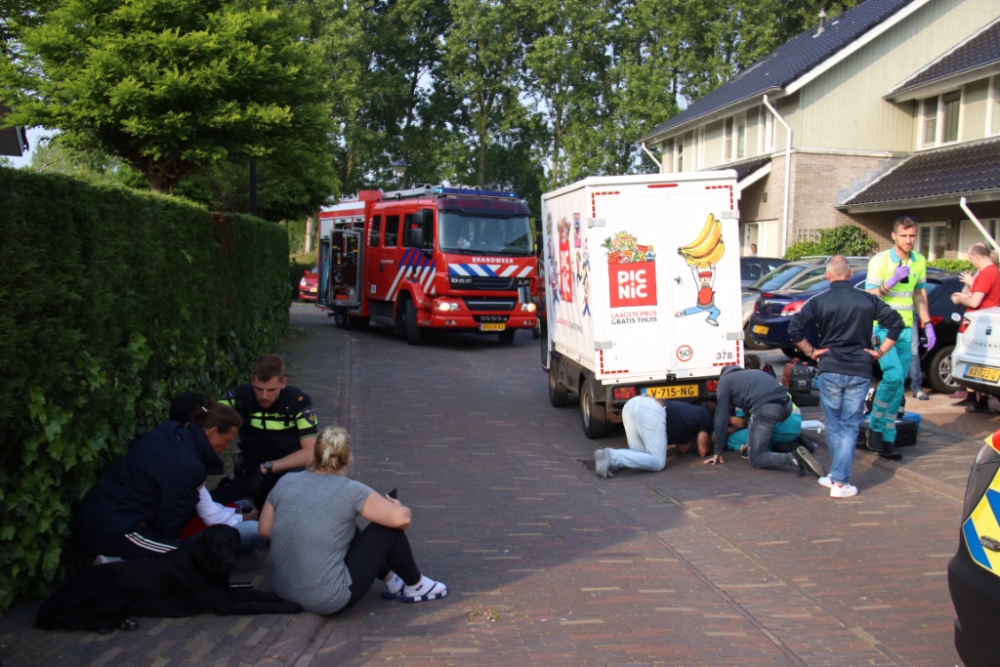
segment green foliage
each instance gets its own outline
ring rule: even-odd
[[[23,28],[19,34],[26,58],[0,66],[0,81],[14,92],[10,123],[42,126],[62,130],[66,140],[77,147],[98,148],[116,156],[146,176],[153,190],[167,193],[186,175],[223,161],[267,156],[285,141],[304,141],[318,149],[329,143],[324,69],[308,41],[302,39],[302,26],[275,0],[64,0],[38,25]]]
[[[66,174],[89,181],[96,184],[117,185],[143,190],[149,190],[148,182],[142,175],[128,167],[119,159],[98,149],[84,150],[77,150],[67,144],[59,134],[53,137],[45,137],[35,145],[28,168],[31,171]]]
[[[877,242],[868,235],[866,231],[856,225],[844,225],[834,228],[820,230],[820,241],[799,241],[790,245],[785,254],[785,259],[793,261],[806,256],[823,255],[867,256],[877,249]]]
[[[193,203],[115,187],[90,185],[67,176],[0,168],[0,239],[0,377],[0,541],[0,611],[17,598],[44,593],[52,582],[63,579],[70,564],[66,548],[71,507],[135,436],[148,431],[165,417],[171,396],[188,388],[216,395],[245,379],[256,357],[269,350],[288,326],[288,254],[285,231],[276,225],[241,216],[213,216]]]
[[[957,259],[935,259],[927,262],[927,266],[929,267],[951,272],[974,271],[976,270],[970,261]]]

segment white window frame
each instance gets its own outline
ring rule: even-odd
[[[722,162],[725,163],[731,162],[745,158],[747,154],[746,149],[746,111],[728,117],[723,121]],[[738,128],[740,125],[739,119],[742,118],[743,136],[743,157],[738,156],[739,148],[738,150],[739,135]],[[729,132],[728,125],[732,123],[731,134]]]
[[[930,148],[960,143],[963,135],[965,114],[964,109],[966,98],[965,85],[955,90],[950,90],[939,95],[919,100],[918,106],[919,116],[918,130],[919,145],[921,149]],[[954,140],[944,141],[944,135],[946,119],[944,98],[954,93],[959,93],[957,135]],[[925,142],[924,124],[927,119],[924,111],[927,100],[935,99],[937,105],[935,119],[935,136],[933,142]]]
[[[693,157],[695,170],[703,169],[705,165],[705,127],[703,126],[696,129],[694,133],[694,144]]]
[[[996,133],[992,131],[995,109],[1000,101],[1000,73],[989,79],[985,128],[984,136],[988,137],[1000,135],[1000,124]]]
[[[943,259],[943,257],[937,257],[936,254],[932,256],[931,252],[933,245],[936,228],[948,228],[948,221],[935,221],[937,222],[917,223],[917,237],[914,249],[923,254],[928,261],[932,261],[936,259]],[[930,229],[930,244],[925,253],[921,251],[925,250],[920,247],[921,238],[923,229]]]

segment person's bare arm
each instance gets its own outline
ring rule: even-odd
[[[317,440],[316,436],[305,438],[300,441],[300,450],[279,459],[272,461],[272,474],[284,472],[293,469],[306,467],[313,459],[315,444]],[[261,472],[266,473],[262,465]]]
[[[361,509],[361,516],[375,523],[391,528],[405,530],[409,528],[412,515],[410,509],[403,505],[396,499],[380,495],[372,490]]]
[[[926,291],[922,289],[914,289],[913,302],[915,309],[919,315],[920,322],[926,324],[931,322]]]
[[[703,431],[698,433],[697,440],[698,453],[699,457],[706,457],[711,451],[711,434],[707,432]]]
[[[265,539],[269,539],[271,535],[271,531],[273,527],[274,517],[274,508],[270,503],[265,501],[264,507],[260,510],[260,514],[258,520],[258,532],[260,536]]]
[[[985,296],[984,292],[974,292],[970,294],[964,292],[962,293],[956,293],[952,294],[951,299],[955,305],[962,305],[971,309],[978,309],[982,303]]]

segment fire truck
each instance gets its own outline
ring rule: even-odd
[[[333,317],[338,327],[354,329],[367,327],[370,322],[390,326],[411,345],[420,344],[425,328],[497,334],[501,343],[512,344],[517,330],[536,327],[537,267],[531,214],[525,202],[514,193],[459,187],[428,186],[392,192],[364,191],[320,213],[318,256],[319,276],[317,306]]]

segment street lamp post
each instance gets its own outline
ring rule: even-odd
[[[408,165],[403,158],[390,163],[390,167],[399,180],[399,187],[403,188],[403,177],[409,165]]]

